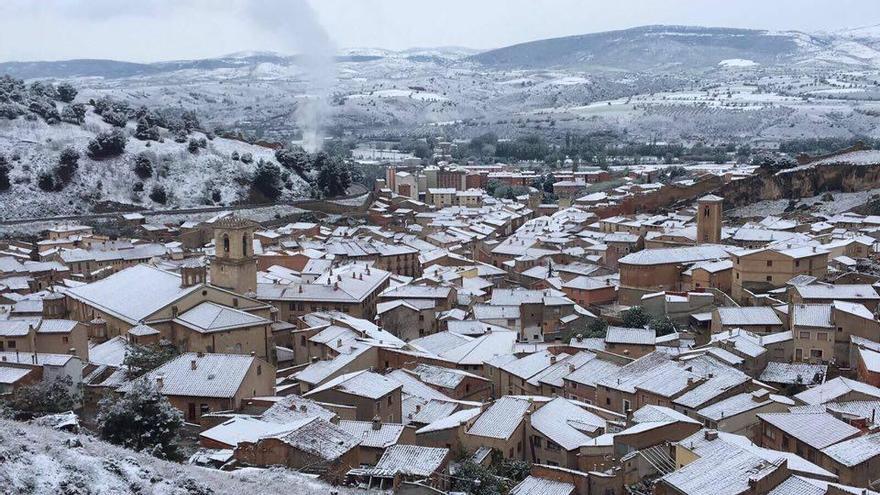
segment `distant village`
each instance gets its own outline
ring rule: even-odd
[[[541,191],[534,172],[506,165],[457,165],[443,160],[430,167],[399,160],[360,197],[332,202],[320,217],[281,224],[251,220],[246,210],[220,212],[210,218],[167,223],[140,212],[118,214],[127,235],[109,234],[88,222],[57,222],[35,239],[0,240],[0,402],[23,408],[12,413],[67,431],[106,429],[107,407],[151,388],[183,423],[177,440],[186,462],[210,469],[286,468],[334,485],[410,494],[617,495],[876,495],[880,489],[880,272],[877,268],[880,215],[800,209],[745,218],[728,216],[739,184],[760,172],[756,166],[689,168],[686,178],[660,181],[664,166],[614,170],[565,162]],[[34,401],[21,399],[50,385],[62,387],[73,400],[70,411],[28,410]],[[801,165],[879,162],[876,151],[852,150]],[[488,191],[507,186],[509,197]]]

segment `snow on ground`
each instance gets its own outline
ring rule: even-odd
[[[751,60],[734,58],[735,59],[727,59],[720,61],[718,65],[724,67],[732,68],[736,68],[753,67],[759,65],[758,63]]]
[[[825,194],[807,198],[803,198],[797,201],[796,206],[803,205],[814,207],[817,213],[830,214],[839,214],[853,209],[869,202],[872,196],[880,193],[880,189],[847,193],[839,192],[832,192],[833,201],[826,201],[821,198]],[[789,199],[780,199],[778,200],[766,200],[739,207],[724,213],[730,217],[741,218],[764,217],[770,215],[783,215],[789,204]]]
[[[0,420],[0,483],[3,493],[39,495],[76,494],[111,495],[135,493],[162,495],[224,494],[239,495],[244,493],[324,495],[335,489],[341,494],[357,493],[351,490],[332,488],[328,485],[297,473],[282,469],[263,470],[249,469],[235,473],[231,473],[163,461],[150,456],[111,445],[84,434],[74,435],[14,421]],[[78,438],[82,445],[78,447],[67,447],[68,441]]]

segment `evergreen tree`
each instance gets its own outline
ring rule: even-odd
[[[78,168],[78,162],[80,155],[78,151],[70,147],[68,147],[63,150],[59,156],[59,161],[56,173],[61,183],[66,184],[69,182]]]
[[[142,153],[138,155],[135,161],[134,171],[139,178],[143,179],[147,179],[152,177],[153,171],[153,167],[151,159],[146,155]]]
[[[319,153],[319,156],[324,155],[320,161],[320,166],[316,180],[316,185],[318,189],[324,197],[333,197],[343,195],[352,182],[350,168],[338,158],[332,158]],[[316,160],[316,166],[318,161],[320,160]]]
[[[67,103],[72,102],[78,93],[76,89],[70,84],[66,82],[61,82],[56,88],[58,100]]]
[[[166,204],[167,200],[167,195],[166,191],[164,187],[160,185],[154,185],[149,195],[150,199],[155,202],[161,204]]]
[[[160,458],[173,459],[178,457],[177,434],[184,421],[181,412],[173,407],[150,380],[141,378],[132,382],[130,390],[121,398],[109,397],[100,401],[97,419],[99,432],[102,439],[137,451],[146,451]]]
[[[170,345],[139,345],[131,343],[127,343],[125,356],[123,360],[123,364],[127,369],[126,373],[129,379],[137,378],[150,371],[154,370],[177,356],[177,351],[175,347]]]
[[[10,166],[5,156],[0,152],[0,191],[5,191],[9,189],[11,184],[9,178]]]
[[[135,137],[140,140],[149,141],[149,140],[158,141],[160,137],[160,133],[158,128],[156,125],[152,125],[146,117],[142,117],[138,119],[135,133]]]
[[[256,168],[252,181],[253,188],[260,194],[267,199],[273,201],[280,197],[281,191],[281,172],[279,167],[275,163],[262,160],[260,160]],[[242,155],[242,161],[244,161],[244,155]]]
[[[622,324],[624,327],[635,328],[643,328],[648,325],[651,321],[650,315],[646,313],[642,307],[638,306],[634,306],[622,313]]]

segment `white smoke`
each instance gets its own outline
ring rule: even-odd
[[[329,112],[329,99],[336,80],[335,57],[336,47],[319,21],[316,14],[306,0],[248,0],[246,6],[246,13],[258,27],[272,33],[278,40],[281,51],[296,52],[298,63],[305,70],[307,97],[300,100],[296,112],[297,122],[303,133],[303,146],[308,151],[318,151],[323,145],[323,123]]]

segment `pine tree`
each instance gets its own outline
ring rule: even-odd
[[[97,418],[98,427],[101,438],[115,444],[138,451],[146,451],[160,458],[173,459],[178,458],[178,447],[176,442],[179,430],[183,423],[183,417],[180,411],[174,408],[166,397],[162,395],[152,381],[141,377],[133,382],[130,389],[122,398],[110,397],[100,400]]]

